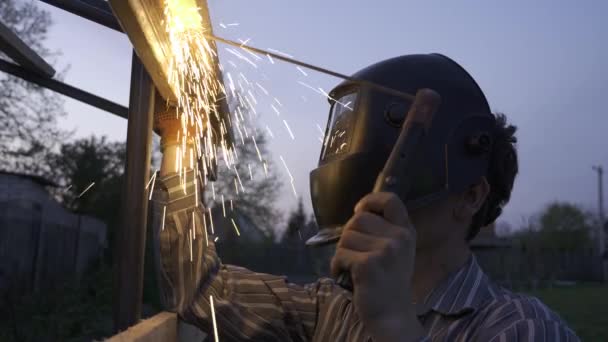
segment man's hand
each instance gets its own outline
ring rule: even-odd
[[[356,206],[354,215],[345,227],[332,262],[332,273],[336,276],[345,271],[350,271],[354,286],[353,301],[357,312],[367,332],[373,337],[374,341],[413,341],[423,336],[424,331],[417,319],[414,306],[411,302],[411,280],[413,272],[415,254],[416,234],[410,221],[404,204],[396,195],[389,193],[373,193],[363,198]]]

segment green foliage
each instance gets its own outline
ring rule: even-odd
[[[572,287],[547,289],[534,292],[531,294],[536,296],[562,317],[577,334],[582,341],[608,341],[608,290],[606,286],[589,284],[590,285],[579,285]]]
[[[259,156],[268,156],[266,137],[261,130],[254,134],[256,145],[250,139],[243,144],[241,140],[235,141],[235,148],[238,160],[233,169],[228,169],[222,161],[218,168],[218,180],[206,188],[206,202],[214,206],[221,206],[222,196],[225,201],[233,200],[234,206],[247,217],[268,236],[274,235],[273,228],[277,226],[281,217],[275,206],[277,200],[283,185],[276,169],[271,161],[265,159],[259,160]],[[266,172],[263,165],[266,164]],[[213,195],[215,189],[215,200]]]
[[[287,243],[293,240],[299,239],[299,240],[303,239],[302,234],[305,234],[309,224],[308,220],[308,216],[304,209],[301,196],[300,196],[296,210],[291,213],[288,219],[287,226],[282,239],[282,243]]]
[[[570,251],[581,250],[588,248],[592,246],[590,236],[592,229],[590,223],[590,216],[582,210],[573,204],[561,202],[554,202],[547,206],[540,214],[538,218],[522,231],[516,234],[516,238],[526,247],[550,250]]]
[[[112,281],[111,270],[106,266],[100,266],[84,276],[79,286],[71,285],[66,285],[60,288],[28,296],[16,296],[9,293],[3,299],[0,311],[0,341],[89,341],[112,335]]]
[[[108,227],[108,238],[109,246],[112,246],[115,231],[120,223],[122,185],[126,153],[126,147],[124,143],[114,142],[108,142],[106,137],[90,137],[62,144],[58,152],[51,154],[45,159],[50,168],[48,176],[59,184],[61,188],[55,191],[55,195],[66,207],[79,213],[96,217],[105,222]],[[94,181],[94,184],[86,193],[82,194]]]

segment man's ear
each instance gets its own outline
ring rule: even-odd
[[[457,204],[454,208],[454,215],[457,220],[470,220],[481,208],[485,202],[490,190],[490,186],[485,177],[482,177],[478,182],[472,185],[460,195]]]

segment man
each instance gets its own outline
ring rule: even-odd
[[[319,168],[311,173],[311,190],[317,222],[328,231],[337,232],[336,225],[345,223],[331,267],[334,276],[350,271],[355,291],[345,290],[328,278],[304,287],[289,283],[284,277],[255,273],[239,267],[220,264],[212,242],[202,229],[209,220],[201,206],[196,207],[192,171],[187,176],[187,191],[180,185],[179,176],[173,172],[177,142],[169,142],[176,134],[177,124],[162,123],[163,159],[158,205],[166,207],[166,221],[157,235],[163,302],[184,320],[198,326],[205,332],[213,333],[211,304],[213,300],[220,339],[224,341],[256,340],[271,341],[542,341],[578,340],[561,319],[535,298],[514,294],[494,284],[481,270],[467,245],[481,227],[494,222],[509,199],[518,168],[514,135],[516,128],[507,124],[504,115],[493,115],[481,90],[465,70],[447,57],[433,54],[405,56],[378,63],[356,74],[354,79],[372,82],[399,92],[413,93],[422,88],[430,88],[441,94],[442,104],[424,141],[413,159],[416,167],[403,177],[411,177],[412,188],[407,194],[378,193],[368,194],[394,143],[407,108],[399,94],[388,94],[365,86],[365,82],[346,82],[332,91],[333,103]]]

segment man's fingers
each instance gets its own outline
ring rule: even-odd
[[[353,266],[360,263],[365,259],[366,253],[364,252],[359,252],[344,248],[337,248],[334,256],[331,262],[331,273],[334,278],[345,272],[349,272]]]
[[[338,248],[343,248],[348,249],[359,252],[365,252],[376,251],[382,249],[386,244],[390,242],[390,238],[386,238],[363,233],[355,230],[346,230],[342,235],[338,244]]]
[[[347,234],[350,231],[357,231],[361,233],[368,234],[379,237],[390,237],[394,235],[393,229],[395,226],[382,217],[367,211],[363,211],[354,214],[351,218],[345,225],[343,234]]]
[[[388,221],[399,226],[406,226],[410,224],[409,218],[406,207],[398,196],[392,193],[384,192],[379,193],[370,193],[359,201],[355,208],[355,213],[363,212],[365,211],[377,213],[383,216]]]

